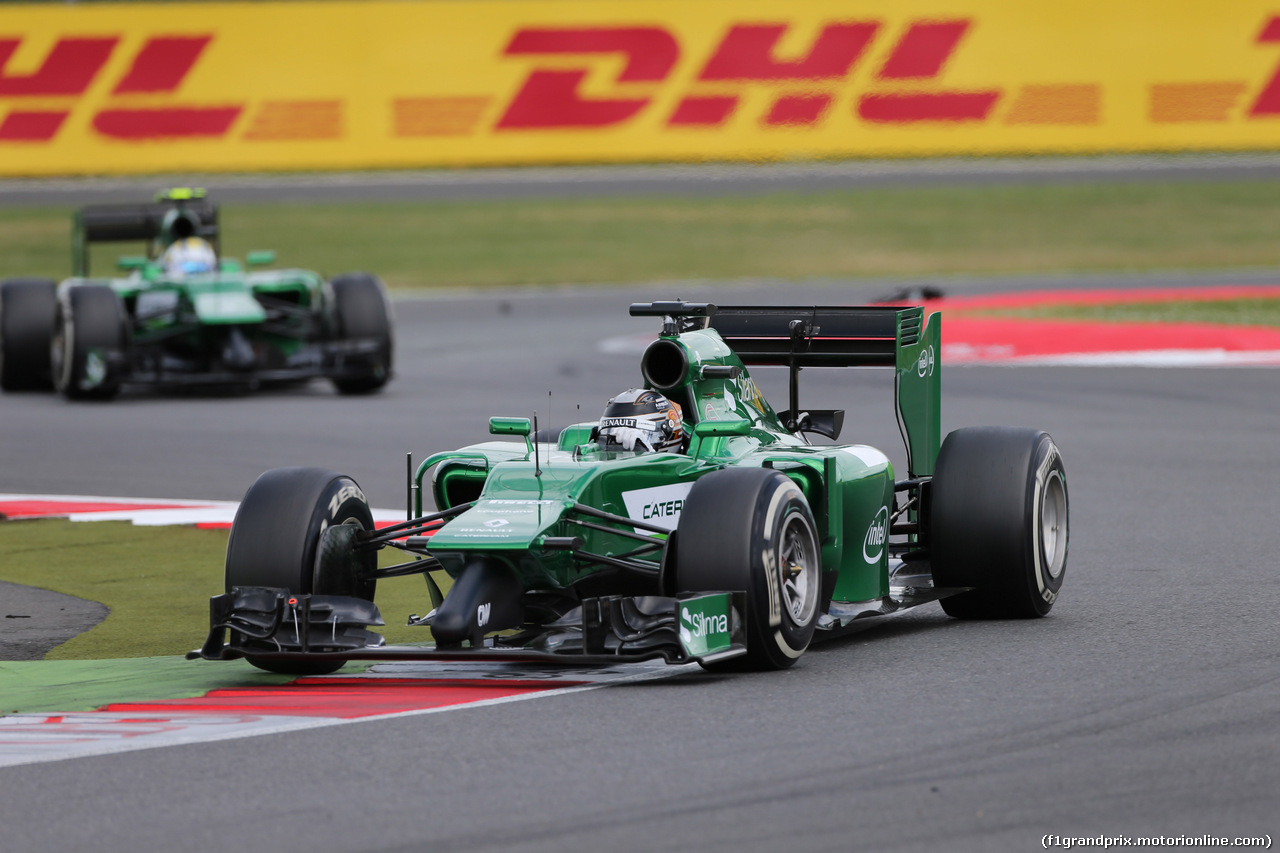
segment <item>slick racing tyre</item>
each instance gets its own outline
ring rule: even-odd
[[[958,618],[1026,618],[1047,615],[1057,598],[1064,579],[1068,548],[1068,492],[1062,456],[1049,434],[1037,430],[1002,427],[979,427],[956,430],[948,435],[940,450],[933,479],[928,537],[935,587],[972,587],[972,591],[940,600],[945,613]]]
[[[359,355],[344,363],[338,375],[333,378],[334,386],[343,394],[357,394],[368,393],[381,389],[391,376],[393,353],[393,337],[390,305],[384,284],[378,277],[365,273],[349,273],[334,277],[331,282],[334,298],[337,335],[340,340],[373,340],[377,342],[376,350],[370,355]]]
[[[16,278],[0,282],[0,389],[7,391],[50,391],[53,387],[50,366],[50,349],[56,310],[56,285],[50,279]]]
[[[811,509],[799,488],[787,476],[767,468],[733,468],[708,474],[694,484],[684,504],[678,525],[679,545],[675,553],[675,586],[681,591],[746,591],[747,667],[768,670],[790,667],[808,647],[817,623],[820,594],[821,554]],[[710,667],[738,668],[741,658]]]
[[[265,471],[249,489],[236,512],[228,543],[225,567],[225,592],[231,592],[234,587],[272,587],[286,589],[293,593],[352,596],[372,601],[377,583],[372,577],[361,579],[360,575],[371,575],[376,567],[376,552],[353,552],[350,547],[355,537],[324,535],[329,528],[346,526],[361,530],[373,530],[372,514],[362,491],[351,478],[319,468],[281,468]],[[322,674],[338,670],[346,661],[270,661],[248,657],[251,664],[265,670],[288,674]]]
[[[78,285],[63,289],[57,302],[50,351],[50,362],[55,388],[69,399],[86,400],[109,400],[119,392],[121,367],[124,360],[128,331],[125,311],[118,296],[110,287],[103,285]]]

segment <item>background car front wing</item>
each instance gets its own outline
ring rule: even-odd
[[[374,338],[328,341],[306,346],[280,366],[232,370],[221,368],[210,369],[195,361],[186,362],[175,358],[158,347],[142,346],[129,358],[113,354],[106,354],[108,364],[120,377],[121,382],[133,385],[181,386],[220,385],[249,382],[266,384],[322,378],[336,379],[361,375],[369,359],[378,356],[381,343]]]

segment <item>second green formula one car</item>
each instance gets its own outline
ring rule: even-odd
[[[327,280],[307,269],[266,269],[275,260],[273,252],[250,252],[243,263],[220,255],[218,209],[198,189],[162,192],[154,203],[98,205],[79,210],[73,224],[73,276],[59,284],[35,277],[0,281],[0,388],[6,391],[55,389],[72,399],[110,399],[125,385],[254,387],[326,377],[344,394],[379,390],[392,375],[393,323],[385,286],[376,276],[364,272],[340,275]],[[90,277],[90,245],[106,241],[146,241],[147,254],[118,259],[124,275],[112,278]]]

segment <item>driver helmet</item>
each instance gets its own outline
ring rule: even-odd
[[[208,242],[198,237],[188,237],[176,241],[167,248],[162,258],[162,265],[165,273],[169,275],[181,275],[210,272],[216,269],[216,256],[212,247]]]
[[[681,452],[684,438],[683,420],[681,407],[658,392],[645,389],[631,389],[612,398],[607,404],[597,429],[596,439],[601,450],[620,449],[636,452],[653,452],[658,451]]]

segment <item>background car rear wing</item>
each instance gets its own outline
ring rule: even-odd
[[[73,275],[84,277],[89,275],[89,244],[97,242],[146,241],[153,244],[148,248],[157,252],[175,239],[196,236],[209,241],[220,256],[218,206],[205,198],[202,191],[170,191],[160,193],[154,203],[93,205],[81,209],[75,214],[72,238]]]

